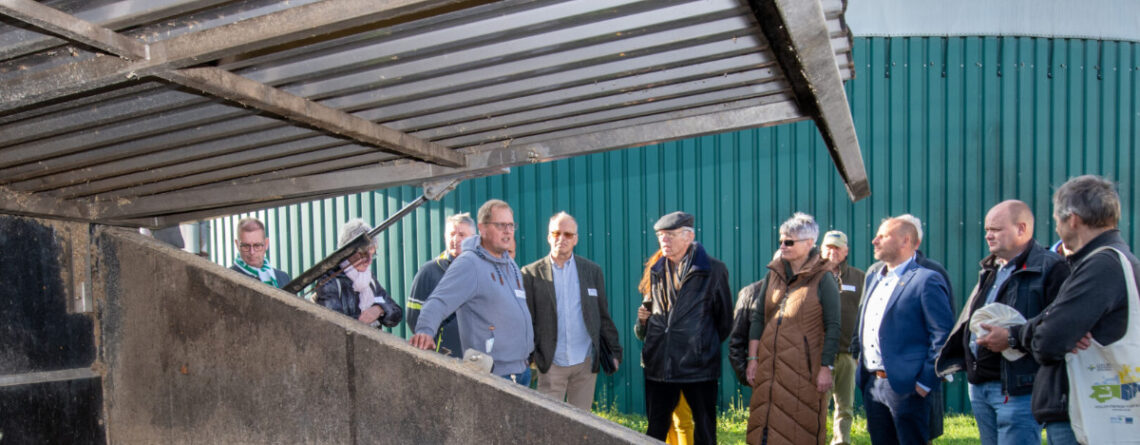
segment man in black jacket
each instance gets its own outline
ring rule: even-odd
[[[439,256],[421,265],[413,279],[407,302],[407,325],[409,333],[414,333],[417,325],[420,311],[425,303],[439,283],[452,261],[462,253],[462,241],[476,234],[476,225],[469,213],[464,212],[450,216],[446,220],[444,234],[445,249]],[[444,320],[438,331],[435,341],[437,352],[445,350],[453,357],[462,358],[463,352],[460,341],[458,324],[454,313]]]
[[[1068,276],[1069,268],[1060,256],[1034,242],[1034,220],[1032,210],[1023,202],[1009,199],[993,207],[985,217],[985,237],[991,254],[980,262],[979,279],[962,311],[956,326],[943,346],[936,365],[940,376],[966,370],[972,408],[982,444],[1041,444],[1041,425],[1034,420],[1031,410],[1031,393],[1038,366],[1024,346],[1013,342],[1013,348],[1024,355],[1014,360],[987,349],[969,329],[969,321],[979,309],[991,303],[1000,303],[1011,307],[1027,319],[1034,317],[1053,301],[1062,283]]]
[[[692,411],[695,444],[716,444],[716,398],[721,359],[720,344],[728,337],[732,323],[732,300],[728,282],[728,272],[724,264],[706,253],[702,245],[695,242],[694,216],[683,212],[674,212],[661,217],[654,226],[661,249],[647,265],[640,288],[644,298],[639,310],[635,334],[645,342],[642,352],[648,422],[647,435],[664,441],[679,397],[683,394]]]
[[[1023,326],[1013,326],[1008,330],[996,328],[978,343],[994,350],[1004,350],[1012,340],[1013,346],[1029,350],[1040,365],[1035,379],[1032,396],[1033,414],[1037,421],[1044,423],[1050,444],[1077,444],[1070,422],[1068,409],[1069,381],[1064,355],[1076,348],[1087,349],[1092,339],[1105,346],[1122,338],[1128,328],[1128,291],[1122,266],[1129,266],[1140,276],[1140,263],[1122,238],[1118,229],[1121,212],[1119,197],[1112,182],[1098,176],[1086,175],[1071,179],[1056,190],[1053,199],[1056,230],[1067,250],[1073,252],[1067,259],[1071,272],[1052,303]],[[1113,250],[1097,250],[1103,247],[1111,247],[1125,254],[1130,264],[1124,265]]]

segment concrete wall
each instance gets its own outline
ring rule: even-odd
[[[650,442],[647,437],[488,374],[474,372],[445,357],[411,348],[402,340],[262,284],[210,262],[125,229],[52,222],[0,215],[0,359],[0,443],[567,443],[611,443]],[[72,289],[91,289],[95,312],[68,310]],[[75,272],[74,252],[87,252],[92,260]]]

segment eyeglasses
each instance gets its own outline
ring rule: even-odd
[[[488,222],[484,224],[487,224],[493,226],[502,231],[514,231],[516,227],[515,223],[511,222]]]
[[[670,240],[679,236],[683,233],[689,231],[685,229],[675,229],[670,231],[662,230],[656,231],[656,235],[659,239],[664,240]]]
[[[553,238],[565,237],[567,239],[572,239],[576,237],[576,233],[571,232],[557,231],[550,231],[550,236]]]
[[[784,240],[780,240],[779,243],[786,247],[792,247],[797,243],[802,241],[806,241],[808,239],[786,239]]]
[[[263,251],[267,246],[263,243],[258,243],[250,244],[246,243],[242,243],[238,245],[241,251],[248,252],[252,250],[255,251]]]

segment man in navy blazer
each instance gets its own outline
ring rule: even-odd
[[[853,353],[858,354],[857,386],[861,389],[872,443],[878,445],[927,443],[930,439],[929,417],[931,400],[926,396],[940,389],[940,380],[934,369],[935,356],[943,345],[955,319],[948,297],[949,285],[941,275],[918,264],[915,259],[918,242],[918,228],[905,218],[889,218],[883,222],[873,242],[875,258],[883,262],[885,267],[868,273],[860,307],[860,320],[852,344]]]

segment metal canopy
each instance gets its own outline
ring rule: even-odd
[[[814,118],[853,200],[869,196],[869,188],[842,83],[853,76],[850,35],[843,21],[843,0],[620,0],[572,1],[344,0],[306,1],[132,0],[64,1],[0,0],[0,212],[154,227],[237,212],[443,178],[502,172],[507,167],[696,136]]]

